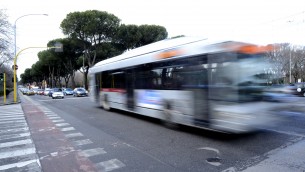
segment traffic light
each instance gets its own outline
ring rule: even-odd
[[[0,73],[0,81],[4,81],[4,73]]]

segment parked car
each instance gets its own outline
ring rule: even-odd
[[[73,95],[74,92],[73,91],[71,88],[65,88],[63,89],[64,95]]]
[[[60,88],[54,88],[52,92],[52,96],[51,94],[52,99],[59,98],[63,99],[64,98],[64,94],[62,89]]]
[[[80,96],[88,96],[88,90],[87,92],[84,88],[80,87],[79,88],[75,88],[73,91],[73,96],[79,97]]]

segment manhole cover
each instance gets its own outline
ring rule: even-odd
[[[221,159],[216,157],[214,158],[210,158],[206,159],[207,162],[212,165],[217,166],[221,165],[220,160]]]

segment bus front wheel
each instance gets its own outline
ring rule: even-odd
[[[102,99],[102,106],[104,110],[110,111],[110,107],[108,99],[108,95],[104,95]]]
[[[171,103],[169,101],[165,101],[163,110],[163,114],[164,116],[163,121],[164,125],[168,128],[174,129],[178,127],[178,125],[177,124],[173,122],[172,117],[173,119],[173,111]]]

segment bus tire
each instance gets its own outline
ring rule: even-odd
[[[163,113],[164,117],[163,120],[163,124],[168,128],[172,129],[176,129],[178,126],[177,124],[172,121],[173,115],[172,105],[170,101],[165,101],[163,109]]]
[[[110,111],[111,108],[110,107],[108,99],[108,95],[106,93],[104,96],[103,94],[102,101],[102,106],[104,110],[109,111]]]

